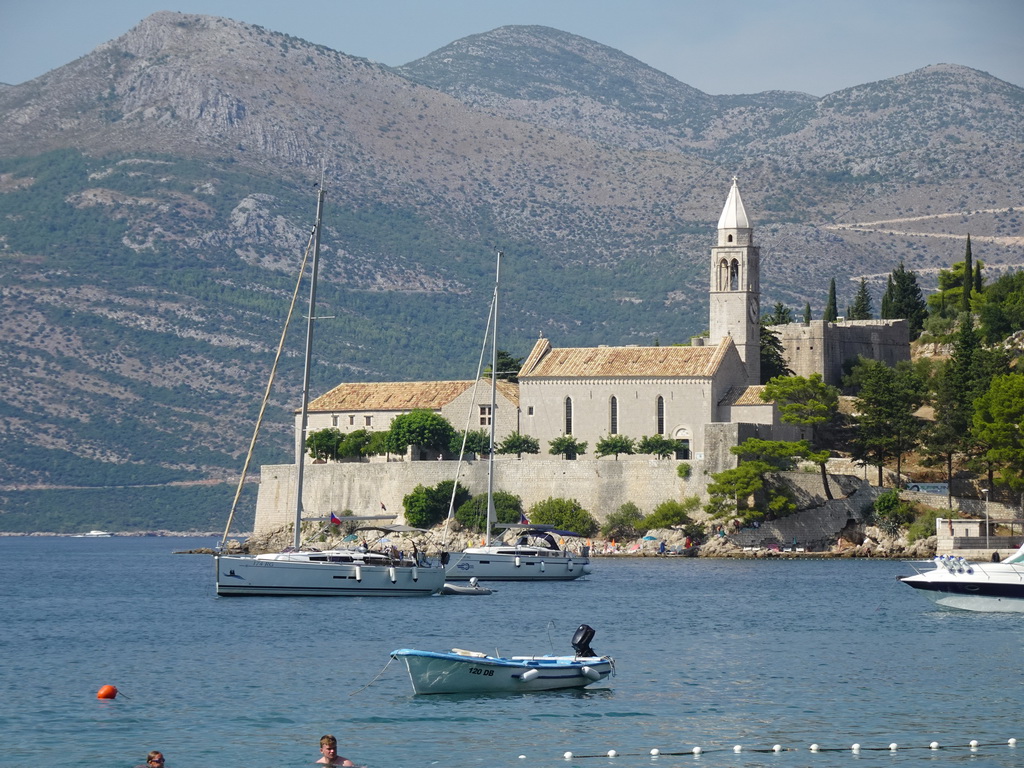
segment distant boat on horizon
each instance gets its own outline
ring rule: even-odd
[[[77,538],[98,538],[113,537],[115,533],[99,530],[90,530],[88,533],[79,534],[73,536]]]

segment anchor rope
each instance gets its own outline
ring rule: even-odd
[[[392,656],[381,670],[365,685],[349,694],[350,697],[355,695],[367,689],[368,688],[379,679],[394,660],[396,658]]]

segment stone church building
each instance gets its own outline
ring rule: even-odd
[[[704,494],[709,475],[736,464],[729,448],[749,437],[796,439],[795,429],[780,424],[776,407],[760,398],[760,260],[751,225],[735,178],[719,219],[709,261],[710,336],[691,340],[691,346],[602,346],[587,348],[556,347],[549,338],[539,338],[518,372],[518,383],[498,382],[495,414],[491,413],[489,380],[415,382],[343,383],[309,403],[307,433],[323,429],[387,431],[397,415],[424,408],[441,414],[457,429],[488,429],[493,414],[498,443],[514,431],[538,439],[541,453],[494,457],[495,487],[517,494],[526,507],[550,497],[573,497],[600,519],[630,501],[646,513],[664,500]],[[372,457],[371,461],[312,464],[300,447],[301,424],[296,423],[296,454],[305,460],[304,507],[311,515],[352,510],[358,515],[401,510],[403,497],[418,485],[431,486],[454,477],[453,457],[413,447],[403,456]],[[842,362],[859,353],[893,362],[910,356],[905,321],[864,321],[865,325],[836,323],[778,325],[791,369],[802,375],[822,371],[833,381]],[[293,517],[296,465],[263,465],[254,528],[257,533],[288,524]],[[596,459],[595,444],[608,435],[623,435],[635,439],[657,435],[679,440],[681,448],[672,460],[660,460],[644,454]],[[487,461],[469,460],[458,480],[474,494],[486,490]],[[575,462],[547,453],[550,441],[566,434],[588,446]],[[682,480],[676,471],[680,460],[691,463],[690,477]]]
[[[560,348],[540,337],[518,372],[519,385],[501,381],[498,388],[496,441],[515,431],[539,439],[543,457],[551,440],[568,434],[587,444],[590,456],[597,442],[608,435],[624,435],[635,439],[658,435],[682,441],[678,459],[703,459],[707,425],[742,421],[770,428],[779,426],[775,408],[759,398],[760,291],[759,252],[735,179],[717,225],[717,239],[710,256],[710,337],[694,339],[692,346],[601,346],[594,348]],[[345,432],[356,429],[387,430],[394,416],[416,409],[428,409],[444,415],[457,429],[463,428],[469,407],[478,402],[469,428],[489,428],[489,385],[484,381],[476,388],[473,381],[342,384],[309,404],[308,431],[334,426]],[[409,459],[437,459],[437,455],[410,452]]]

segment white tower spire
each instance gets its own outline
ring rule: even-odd
[[[738,180],[735,176],[717,227],[717,244],[711,248],[710,299],[710,344],[717,344],[730,335],[746,368],[748,384],[760,384],[759,250],[753,243],[753,232],[739,192]]]

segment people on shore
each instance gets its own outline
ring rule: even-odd
[[[320,741],[320,749],[322,756],[315,763],[336,766],[355,766],[355,764],[348,759],[337,754],[337,739],[332,735],[328,734],[323,736]]]

